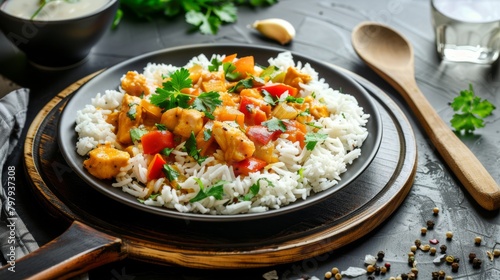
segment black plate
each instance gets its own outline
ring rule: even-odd
[[[120,79],[126,72],[135,70],[141,73],[148,63],[164,63],[179,66],[183,66],[193,57],[203,53],[209,58],[214,54],[228,54],[237,53],[239,57],[250,55],[254,56],[256,64],[267,65],[269,58],[277,56],[283,49],[235,44],[211,45],[195,45],[172,48],[145,54],[128,60],[114,66],[104,71],[81,87],[78,91],[74,93],[62,112],[58,128],[58,140],[61,152],[70,167],[88,184],[103,194],[122,203],[144,211],[169,217],[205,221],[237,221],[270,217],[298,210],[324,200],[340,189],[347,186],[367,168],[377,153],[382,137],[382,124],[378,110],[370,95],[357,83],[350,77],[329,65],[308,57],[292,52],[294,61],[300,61],[304,64],[308,62],[333,89],[340,89],[344,92],[353,95],[364,109],[364,113],[371,114],[366,127],[369,134],[362,147],[361,156],[354,161],[341,176],[339,183],[335,186],[322,192],[314,193],[305,200],[299,200],[281,208],[260,213],[253,213],[229,215],[214,215],[194,213],[182,213],[171,209],[149,206],[139,203],[135,197],[111,186],[108,181],[99,180],[88,173],[83,167],[84,158],[76,152],[77,133],[75,131],[76,112],[91,102],[92,98],[99,92],[103,92],[107,89],[118,89]]]

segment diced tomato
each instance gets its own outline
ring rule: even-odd
[[[299,142],[301,147],[304,148],[305,142],[305,136],[307,132],[307,128],[306,125],[294,120],[291,120],[284,122],[286,126],[286,132],[288,136],[287,139],[293,142]]]
[[[163,166],[167,163],[166,162],[161,155],[162,154],[155,154],[154,158],[153,159],[148,166],[147,179],[148,181],[160,178],[164,176],[163,170]]]
[[[245,116],[245,123],[248,125],[259,125],[263,122],[268,120],[267,116],[271,113],[271,106],[263,101],[252,97],[242,96],[240,101],[240,105],[239,109]]]
[[[283,94],[288,91],[289,96],[293,96],[294,97],[296,96],[298,91],[297,88],[285,84],[279,83],[274,84],[266,85],[259,88],[266,91],[271,95],[278,98]]]
[[[144,154],[154,154],[159,152],[166,148],[175,148],[174,136],[172,132],[167,131],[163,131],[155,130],[149,132],[145,134],[141,137],[141,141],[143,148]]]
[[[256,143],[263,145],[265,145],[271,141],[272,140],[276,140],[282,132],[278,130],[279,131],[272,131],[274,132],[269,131],[267,127],[260,125],[253,125],[255,126],[251,126],[247,127],[246,134],[249,138],[251,140]]]
[[[250,157],[236,163],[233,165],[235,174],[236,176],[241,175],[248,175],[248,174],[253,172],[257,172],[264,168],[267,164],[265,161],[258,159],[254,157]]]

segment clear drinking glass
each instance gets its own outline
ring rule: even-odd
[[[497,60],[500,54],[500,0],[431,0],[432,18],[435,33],[437,52],[443,60],[462,62],[470,62],[484,64],[489,64]]]

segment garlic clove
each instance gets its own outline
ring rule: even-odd
[[[295,29],[291,23],[285,20],[278,18],[269,18],[271,19],[258,20],[253,23],[252,27],[259,31],[262,35],[266,37],[277,41],[281,44],[284,45],[290,42],[295,36]]]

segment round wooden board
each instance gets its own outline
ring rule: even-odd
[[[350,185],[335,193],[327,200],[299,211],[270,218],[240,222],[211,223],[169,218],[142,212],[106,197],[84,183],[67,165],[59,151],[56,139],[57,123],[62,110],[70,95],[95,74],[88,76],[73,84],[53,98],[38,115],[30,126],[25,145],[25,164],[34,192],[39,200],[52,212],[70,223],[77,222],[121,240],[121,255],[143,261],[197,268],[215,269],[261,267],[297,261],[316,256],[341,247],[366,235],[391,215],[403,201],[411,188],[416,171],[417,153],[414,135],[406,117],[391,99],[374,85],[353,73],[348,73],[370,92],[380,109],[383,125],[383,138],[380,149],[370,166]]]

